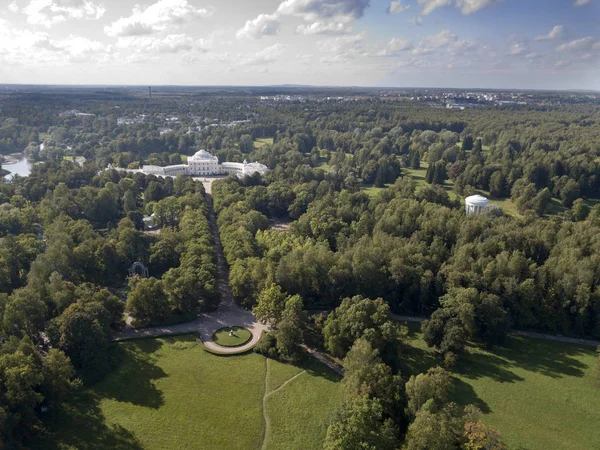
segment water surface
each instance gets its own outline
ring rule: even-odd
[[[9,180],[13,178],[14,175],[18,175],[24,177],[26,177],[30,175],[32,164],[25,156],[17,162],[13,164],[3,164],[2,168],[11,172],[7,176],[6,174],[5,179]]]

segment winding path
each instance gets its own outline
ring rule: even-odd
[[[268,387],[270,359],[265,357],[265,382],[264,393],[262,401],[262,411],[265,424],[263,439],[261,450],[265,450],[267,447],[268,438],[270,433],[270,420],[266,408],[266,402],[269,397],[277,392],[283,388],[288,384],[306,372],[306,370],[303,370],[293,376],[281,384],[280,386],[273,390],[267,391]]]
[[[229,283],[229,274],[227,264],[224,257],[214,211],[211,193],[211,183],[219,178],[204,178],[200,180],[205,188],[207,201],[209,208],[209,219],[214,239],[217,256],[218,276],[217,283],[220,300],[220,304],[216,311],[201,314],[193,321],[175,325],[152,327],[137,329],[129,328],[114,335],[114,341],[147,337],[154,337],[174,335],[188,333],[197,333],[207,349],[217,353],[230,354],[241,353],[254,347],[258,342],[263,332],[268,330],[268,326],[257,321],[253,314],[237,305],[234,300]],[[223,347],[212,342],[212,335],[218,329],[231,326],[239,326],[248,329],[252,334],[252,339],[245,345],[238,347]]]

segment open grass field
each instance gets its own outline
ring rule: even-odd
[[[295,368],[297,377],[279,390],[273,391],[290,379],[289,375],[290,365],[279,364],[269,359],[269,372],[266,404],[266,411],[270,419],[270,430],[266,442],[266,449],[293,450],[318,449],[322,448],[328,424],[338,406],[342,401],[342,391],[339,383],[340,377],[325,366],[315,360],[311,360],[304,368]]]
[[[254,143],[255,148],[260,148],[268,144],[272,145],[273,143],[273,138],[259,138],[255,140]]]
[[[475,403],[485,414],[484,421],[501,432],[510,449],[545,450],[600,449],[600,387],[596,386],[592,374],[596,356],[593,348],[545,340],[511,336],[504,347],[498,348],[491,352],[477,347],[470,347],[467,353],[454,368],[455,388],[452,399],[458,403]],[[417,326],[411,324],[410,349],[404,360],[403,375],[422,372],[439,363],[438,357],[426,345],[422,339]]]
[[[363,184],[360,189],[368,195],[368,196],[373,197],[377,196],[379,193],[389,188],[390,184],[387,184],[383,187],[378,187],[374,185],[369,185]]]
[[[319,421],[333,412],[338,405],[341,397],[339,378],[325,367],[310,361],[306,367],[297,367],[270,360],[256,354],[222,357],[207,353],[196,337],[186,335],[172,338],[138,340],[119,343],[123,356],[122,363],[100,383],[84,391],[68,406],[67,411],[54,419],[54,432],[34,448],[91,450],[102,449],[134,450],[207,449],[260,449],[265,435],[265,420],[262,407],[265,394],[275,390],[295,375],[305,370],[302,374],[265,398],[266,416],[270,423],[267,432],[267,448],[310,448],[321,447],[325,432]]]
[[[216,344],[227,347],[235,347],[243,345],[250,341],[252,338],[252,333],[245,328],[241,327],[227,327],[216,331],[213,335],[212,339]]]

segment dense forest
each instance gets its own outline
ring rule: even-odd
[[[421,102],[391,101],[372,94],[330,101],[318,96],[292,101],[266,101],[252,95],[160,95],[151,103],[133,95],[3,94],[0,107],[0,152],[7,170],[10,154],[24,153],[33,163],[30,175],[0,181],[0,444],[17,448],[44,431],[44,417],[55,413],[69,393],[101,379],[120,359],[111,335],[126,325],[139,327],[187,321],[218,306],[216,250],[209,223],[210,205],[202,184],[184,176],[164,178],[115,170],[149,164],[176,164],[203,148],[225,161],[256,160],[270,167],[266,177],[227,178],[212,183],[212,198],[234,298],[261,319],[271,321],[276,332],[263,340],[258,350],[270,356],[294,360],[303,339],[345,361],[347,401],[328,434],[326,448],[352,448],[348,437],[383,448],[398,448],[400,436],[409,448],[429,448],[422,430],[434,422],[444,444],[474,448],[502,448],[498,435],[480,422],[480,412],[447,403],[448,375],[442,367],[406,380],[397,371],[404,330],[393,324],[393,313],[425,316],[424,337],[450,367],[469,341],[491,347],[501,344],[511,327],[600,338],[600,116],[597,105],[494,107],[457,111]],[[496,200],[510,199],[517,212],[491,208],[485,214],[465,216],[461,197],[481,192]],[[149,266],[150,277],[129,276],[128,268],[138,260]],[[372,437],[351,435],[352,422],[377,432]],[[144,218],[152,217],[160,232],[145,231]],[[466,445],[483,433],[489,447]],[[411,173],[427,168],[424,182],[416,182]],[[374,196],[365,190],[372,186],[380,188]],[[284,223],[284,232],[272,223]]]

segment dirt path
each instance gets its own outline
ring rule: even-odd
[[[306,370],[303,370],[287,380],[277,388],[271,391],[267,391],[268,387],[269,373],[269,358],[265,358],[266,362],[265,380],[265,384],[264,393],[262,401],[262,410],[263,416],[265,423],[264,435],[261,450],[265,450],[267,446],[268,437],[270,433],[270,421],[268,415],[266,411],[266,402],[269,397],[277,392],[283,388],[288,384],[306,372]]]
[[[202,314],[195,321],[174,325],[135,329],[129,328],[123,331],[115,333],[114,340],[135,339],[135,338],[164,336],[187,333],[198,333],[205,346],[210,350],[222,353],[241,353],[254,347],[260,339],[263,332],[267,330],[268,326],[258,322],[251,312],[242,308],[235,303],[229,283],[228,267],[224,256],[216,221],[211,194],[206,195],[209,208],[209,220],[216,248],[218,273],[217,285],[220,298],[220,304],[216,311]],[[220,346],[212,342],[212,335],[216,330],[230,326],[238,326],[246,328],[252,333],[252,340],[243,346],[233,348]],[[207,179],[206,183],[211,184],[216,179]]]
[[[339,374],[339,375],[344,376],[344,371],[342,367],[331,360],[316,350],[304,345],[301,346],[312,356],[327,366],[332,370]]]
[[[280,386],[272,391],[269,392],[266,396],[267,398],[273,394],[277,392],[284,387],[289,383],[301,375],[306,372],[306,370],[302,370],[302,371],[292,377],[286,381]]]
[[[266,402],[268,395],[267,388],[268,390],[269,368],[269,358],[265,358],[265,373],[264,392],[262,400],[262,412],[265,424],[263,439],[262,445],[261,446],[261,450],[264,450],[266,447],[267,438],[270,431],[270,421],[268,416],[266,412]]]

